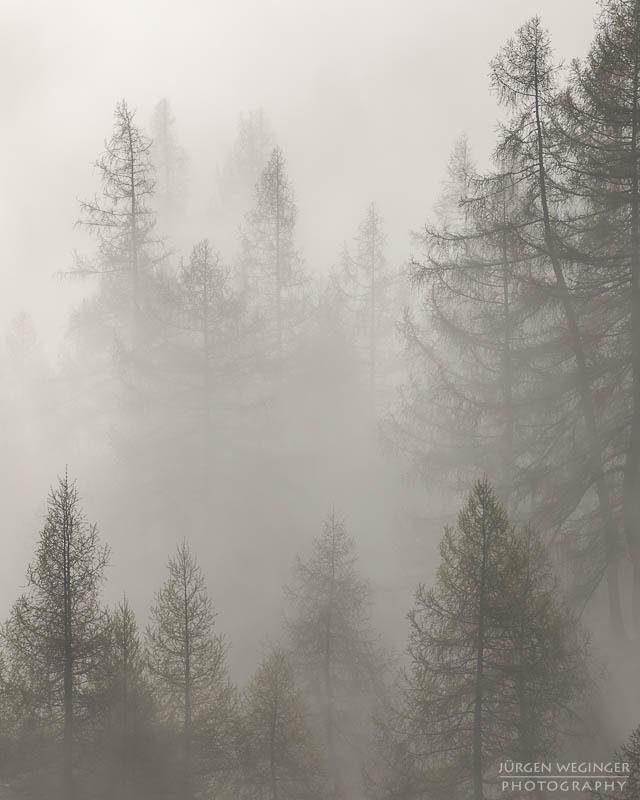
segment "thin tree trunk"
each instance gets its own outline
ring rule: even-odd
[[[508,499],[511,492],[513,468],[514,419],[513,410],[513,371],[511,345],[510,283],[509,285],[510,276],[508,266],[508,251],[506,227],[506,198],[503,198],[503,221],[504,231],[502,239],[503,281],[503,362],[502,383],[504,410],[503,468],[505,484],[505,495]]]
[[[281,239],[280,223],[281,189],[280,160],[276,166],[276,210],[275,233],[275,245],[276,249],[275,256],[276,284],[276,314],[277,336],[277,352],[279,364],[281,362],[283,349],[282,308]]]
[[[334,699],[333,695],[332,666],[333,655],[332,648],[332,638],[333,634],[332,625],[333,600],[335,588],[335,535],[333,536],[331,556],[331,574],[329,590],[329,597],[325,635],[324,670],[326,701],[326,729],[330,774],[334,795],[337,787],[337,771],[336,758],[335,735],[333,713]],[[333,528],[334,521],[332,517],[332,533],[336,534]]]
[[[278,691],[279,693],[277,665],[275,670],[274,701],[270,730],[269,754],[270,760],[270,775],[272,800],[278,800],[277,764],[276,743],[276,739],[278,720],[278,714],[279,710],[278,705]]]
[[[371,207],[371,219],[372,223],[370,247],[370,395],[372,407],[375,413],[376,365],[376,256],[376,237],[377,233],[376,224],[375,209],[373,205]]]
[[[187,577],[184,573],[184,620],[185,672],[184,677],[185,681],[184,688],[184,746],[183,783],[185,800],[191,800],[191,751],[192,729],[191,665],[190,638]]]
[[[131,234],[131,255],[132,261],[131,265],[133,290],[133,322],[134,346],[138,346],[140,333],[139,273],[139,262],[137,220],[138,211],[137,207],[135,161],[133,138],[131,127],[131,117],[127,116],[127,126],[129,149],[129,165],[130,173],[129,177],[131,196],[130,216]]]
[[[473,800],[483,800],[483,760],[482,756],[483,734],[484,666],[484,653],[486,629],[486,622],[485,618],[486,610],[486,574],[488,554],[488,538],[485,521],[483,519],[483,543],[482,560],[479,595],[477,635],[476,665],[474,695],[474,707],[472,745],[472,768]]]
[[[73,800],[74,796],[73,771],[73,663],[72,616],[71,551],[72,521],[68,506],[68,480],[65,474],[65,489],[63,513],[63,549],[64,637],[64,673],[63,678],[64,700],[63,759],[63,779],[65,795],[65,800]]]
[[[631,145],[632,166],[631,187],[631,337],[633,382],[632,387],[633,406],[630,437],[624,471],[623,494],[623,510],[625,534],[634,572],[632,602],[633,620],[636,633],[640,636],[640,499],[639,495],[640,483],[639,467],[640,463],[640,215],[638,161],[638,135],[639,121],[638,114],[640,58],[639,3],[636,2],[634,12],[634,35],[635,48],[634,57],[633,98]]]

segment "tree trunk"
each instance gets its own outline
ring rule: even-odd
[[[376,301],[376,237],[377,233],[375,211],[373,204],[371,210],[372,227],[371,231],[370,252],[370,395],[372,408],[375,414],[375,399],[376,357],[376,309],[375,305]]]
[[[270,731],[270,739],[269,746],[271,794],[271,800],[278,800],[277,764],[276,741],[279,707],[278,709],[279,691],[277,667],[276,665],[274,676],[275,674],[274,696],[273,707]]]
[[[482,755],[483,733],[484,671],[484,652],[486,629],[485,613],[486,574],[489,544],[485,521],[483,519],[483,544],[478,609],[476,667],[475,677],[472,749],[472,768],[473,800],[483,800],[483,762]]]
[[[184,800],[191,800],[191,752],[192,730],[191,663],[188,596],[187,578],[184,574],[184,644],[185,649],[184,700],[184,748],[183,781]]]
[[[74,796],[73,771],[73,655],[72,628],[72,594],[71,571],[71,550],[72,522],[69,510],[68,481],[65,475],[65,490],[63,520],[63,567],[64,631],[64,667],[63,680],[64,702],[63,753],[63,781],[65,796],[65,800],[73,800]]]
[[[333,600],[335,587],[335,537],[333,538],[331,556],[331,574],[325,635],[324,672],[326,703],[326,729],[330,776],[332,783],[331,789],[334,796],[337,792],[337,772],[333,704],[334,706],[332,671],[333,654],[332,649],[332,638],[333,634],[332,623]]]
[[[623,494],[623,511],[625,535],[634,573],[632,602],[633,618],[636,634],[640,635],[640,490],[639,466],[640,462],[640,215],[638,161],[638,118],[640,47],[639,3],[636,2],[634,10],[634,39],[635,45],[634,58],[633,97],[631,144],[632,169],[631,182],[631,314],[632,388],[632,415],[630,437],[624,471]]]

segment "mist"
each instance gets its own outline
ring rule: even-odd
[[[640,701],[635,679],[639,640],[640,330],[636,128],[637,98],[629,108],[625,57],[640,39],[630,0],[445,2],[203,2],[23,3],[5,0],[1,10],[2,147],[0,342],[4,556],[0,561],[0,723],[1,781],[15,797],[334,798],[485,798],[494,795],[498,763],[637,758]],[[267,736],[267,708],[283,709],[281,747]],[[172,618],[179,585],[193,601],[182,621]],[[119,658],[135,651],[132,683]],[[191,663],[189,614],[199,625]]]

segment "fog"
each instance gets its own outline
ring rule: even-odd
[[[190,3],[152,7],[146,2],[99,4],[29,2],[4,0],[2,34],[3,147],[7,155],[3,168],[3,268],[7,273],[1,313],[6,316],[28,307],[48,344],[59,340],[71,298],[57,286],[56,302],[51,302],[52,276],[67,267],[78,240],[73,224],[78,217],[77,198],[95,190],[96,176],[90,169],[110,129],[114,104],[124,96],[146,123],[155,103],[165,95],[172,103],[180,139],[189,154],[194,188],[206,199],[216,165],[222,163],[233,140],[239,114],[263,106],[288,158],[300,209],[301,242],[314,269],[323,271],[336,259],[336,249],[358,221],[360,210],[374,196],[383,210],[395,260],[403,261],[409,252],[408,231],[420,227],[434,204],[452,141],[467,131],[479,156],[489,157],[497,114],[495,103],[488,95],[488,61],[528,15],[539,13],[553,33],[558,56],[568,59],[585,53],[592,34],[595,2],[539,2],[533,10],[525,0],[497,2],[401,2],[391,10],[388,3],[316,2]],[[202,234],[217,238],[201,211]]]
[[[485,798],[501,759],[610,758],[640,721],[640,693],[635,685],[640,613],[639,509],[640,398],[637,204],[636,106],[608,105],[607,68],[640,32],[629,31],[632,0],[324,1],[47,3],[6,0],[1,4],[0,87],[3,96],[0,301],[0,365],[5,388],[0,450],[5,529],[0,588],[3,628],[0,679],[8,733],[0,745],[8,766],[0,779],[21,797],[41,797],[49,780],[60,798],[154,796],[153,764],[168,764],[167,797],[338,798]],[[105,572],[78,607],[104,639],[98,662],[112,666],[118,604],[125,596],[138,625],[147,743],[141,771],[118,784],[117,736],[104,720],[121,708],[86,664],[75,676],[70,639],[26,657],[26,618],[34,648],[45,603],[40,575],[57,500],[81,506],[111,551],[106,563],[76,561],[89,574]],[[170,557],[177,574],[202,575],[224,656],[210,636],[203,651],[226,671],[203,680],[200,729],[172,693],[180,680],[162,684],[162,593]],[[453,638],[467,657],[482,639],[463,605],[435,623],[444,606],[477,585],[467,575],[452,593],[446,565],[487,564],[471,521],[482,506],[496,531],[496,570],[483,575],[502,604],[486,624],[487,642],[520,642],[504,659],[545,651],[526,678],[536,699],[525,713],[513,660],[447,684]],[[252,731],[264,685],[275,675],[308,712],[309,751],[282,754],[282,784],[262,775]],[[326,542],[344,566],[344,654],[331,689],[331,670],[315,663],[310,587],[326,586]],[[474,682],[476,707],[486,703],[486,742],[466,772],[482,736],[474,717],[473,739],[448,733],[442,720],[464,720],[456,701]],[[559,65],[535,74],[535,90],[511,85],[527,71],[505,44],[516,34],[515,44]],[[508,628],[504,608],[518,608],[525,561],[537,611]],[[218,760],[193,754],[216,725],[235,749]],[[139,195],[122,189],[122,131],[140,144],[129,171]],[[37,729],[43,743],[45,780],[30,761]],[[483,694],[510,699],[507,724]],[[552,38],[549,52],[539,27],[519,28],[537,14]],[[611,36],[584,66],[595,31]],[[407,754],[426,743],[429,764],[418,767]],[[16,676],[41,656],[47,667],[23,680]],[[92,699],[76,713],[69,688]],[[286,770],[317,752],[300,776]],[[85,776],[104,770],[104,792]],[[451,763],[438,755],[445,742],[456,753]],[[330,629],[332,602],[317,618]]]

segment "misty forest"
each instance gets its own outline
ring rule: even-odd
[[[640,39],[640,0],[602,0],[584,56],[561,62],[543,18],[530,15],[490,58],[483,104],[495,118],[490,158],[476,155],[472,134],[452,136],[438,172],[429,176],[439,198],[416,212],[423,222],[400,242],[388,234],[393,198],[381,202],[374,191],[337,226],[321,227],[308,210],[313,186],[295,185],[296,163],[266,106],[246,109],[235,121],[234,141],[201,164],[180,135],[189,125],[167,96],[139,109],[134,95],[108,104],[108,127],[92,143],[94,163],[79,163],[80,185],[55,188],[74,197],[75,214],[66,221],[73,247],[44,290],[51,308],[72,294],[56,346],[28,303],[6,316],[0,348],[2,500],[5,535],[0,642],[0,797],[9,800],[484,800],[500,797],[550,797],[544,790],[505,793],[498,777],[501,762],[624,760],[632,776],[621,791],[587,796],[640,798]],[[46,201],[34,214],[54,213],[57,198],[42,186]]]

